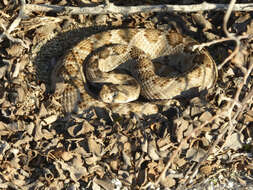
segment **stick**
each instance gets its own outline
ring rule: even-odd
[[[59,6],[55,5],[35,4],[26,4],[25,7],[28,11],[35,11],[50,12],[48,11],[64,13],[69,15],[82,14],[88,14],[92,15],[99,14],[103,14],[114,13],[126,15],[143,12],[193,12],[213,10],[218,11],[223,11],[228,9],[229,4],[216,4],[208,3],[204,2],[200,4],[188,5],[157,5],[135,6],[116,6],[112,3],[107,2],[106,4],[101,5],[94,7],[83,7]],[[232,10],[233,11],[253,11],[253,4],[235,4]]]

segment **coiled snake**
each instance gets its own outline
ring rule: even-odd
[[[145,112],[150,109],[152,114],[157,111],[153,100],[168,100],[177,96],[191,96],[193,92],[211,88],[215,84],[217,77],[217,70],[215,62],[205,49],[192,51],[192,48],[197,42],[191,38],[174,32],[163,32],[159,30],[151,29],[115,29],[91,35],[70,50],[55,66],[51,76],[53,86],[55,94],[59,99],[65,112],[79,112],[84,110],[90,106],[107,107],[116,112],[122,113],[126,113],[130,111],[147,113]],[[91,86],[99,82],[101,89],[97,98],[89,91],[87,83]],[[133,101],[138,99],[140,93],[146,99],[152,103]]]

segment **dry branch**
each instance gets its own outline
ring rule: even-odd
[[[94,7],[78,7],[64,6],[36,4],[26,4],[25,7],[28,11],[38,11],[47,12],[51,11],[54,12],[58,12],[70,15],[79,14],[88,14],[92,15],[99,14],[104,14],[113,13],[127,15],[136,13],[147,12],[187,12],[210,11],[208,10],[222,11],[227,10],[229,5],[227,4],[217,4],[207,3],[205,2],[200,4],[184,5],[157,5],[135,6],[116,6],[112,3],[108,3]],[[235,11],[253,11],[253,4],[235,4],[232,10]]]

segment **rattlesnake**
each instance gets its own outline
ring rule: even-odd
[[[58,61],[52,72],[51,77],[55,97],[58,97],[61,104],[65,112],[69,113],[73,112],[81,112],[91,106],[105,107],[110,108],[113,112],[126,113],[130,111],[148,114],[157,112],[156,101],[151,103],[139,101],[129,102],[138,98],[140,92],[144,98],[151,100],[165,100],[163,102],[176,96],[191,96],[193,92],[211,88],[215,84],[217,77],[217,70],[216,65],[206,49],[192,51],[192,46],[198,43],[190,37],[184,36],[175,32],[165,32],[154,29],[115,29],[94,34],[80,42]],[[114,74],[112,78],[121,84],[126,80],[127,86],[103,85],[100,93],[100,97],[96,97],[89,91],[90,85],[99,82],[106,83],[111,81],[107,72]],[[123,62],[127,62],[130,67],[130,71],[134,78],[128,78],[126,73],[113,73],[113,69]],[[125,93],[122,101],[122,94],[117,91],[113,92],[116,87]],[[161,72],[162,68],[171,68],[166,72]],[[130,92],[123,89],[130,86]],[[154,60],[154,66],[150,60]],[[139,87],[136,81],[141,83]],[[110,91],[109,95],[104,92]],[[158,77],[157,73],[163,75]]]

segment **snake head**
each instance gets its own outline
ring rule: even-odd
[[[122,85],[108,84],[104,84],[99,94],[102,101],[106,103],[127,103],[135,100],[138,99],[140,92],[140,87],[139,85],[135,86]]]
[[[112,90],[108,85],[103,85],[103,86],[99,94],[100,94],[100,97],[103,102],[107,103],[111,103],[115,102],[115,98],[117,101],[117,91]]]

